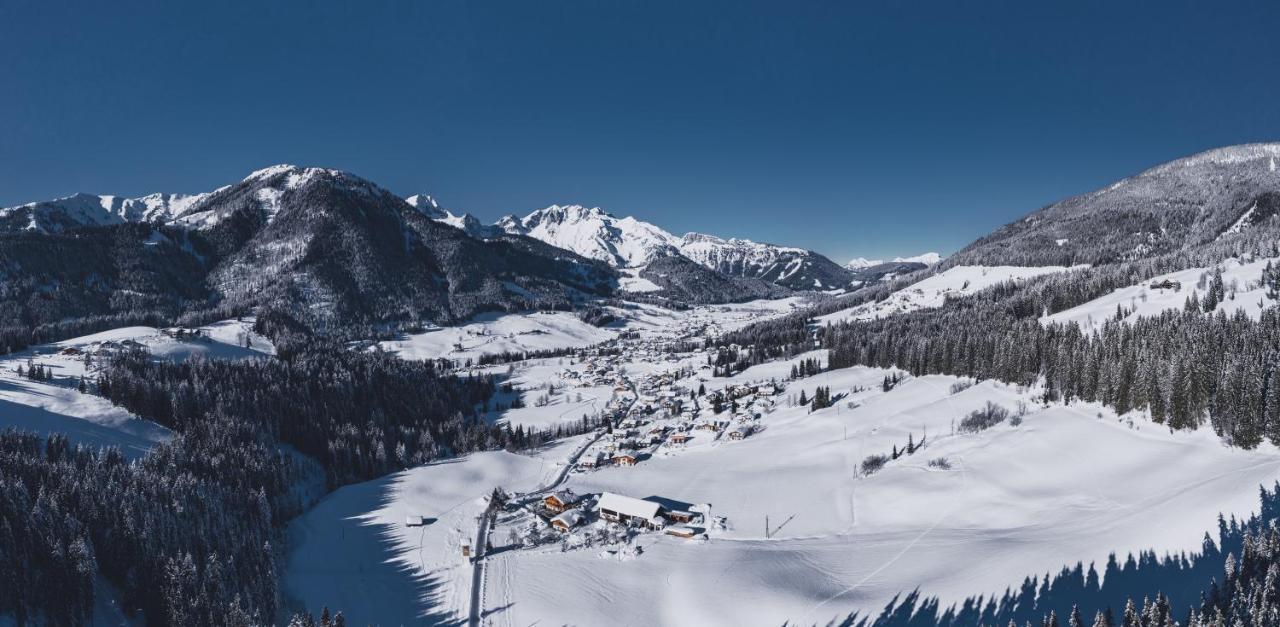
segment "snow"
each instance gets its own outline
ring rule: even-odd
[[[930,266],[935,265],[943,259],[942,255],[936,252],[928,252],[917,255],[904,257],[896,257],[891,260],[892,262],[915,263],[922,263]],[[862,257],[858,257],[847,262],[845,267],[856,270],[887,263],[885,259],[877,259],[873,260]]]
[[[817,318],[820,324],[829,324],[841,321],[869,320],[924,309],[942,307],[947,297],[969,295],[1006,281],[1018,281],[1038,276],[1087,267],[1040,266],[1036,267],[1010,266],[956,266],[897,291],[883,301],[868,303]]]
[[[608,340],[616,336],[616,331],[592,326],[580,320],[575,313],[568,312],[535,312],[514,314],[489,313],[478,315],[465,324],[451,327],[436,327],[421,333],[410,334],[401,339],[382,342],[378,345],[407,359],[433,359],[443,357],[456,360],[474,359],[484,354],[496,354],[506,352],[522,352],[582,347]]]
[[[648,279],[638,276],[639,269],[629,268],[620,270],[619,286],[622,290],[639,293],[657,291],[661,290],[662,288]]]
[[[1077,323],[1085,330],[1100,329],[1108,319],[1114,319],[1118,305],[1129,311],[1125,318],[1131,321],[1138,318],[1154,316],[1171,309],[1181,309],[1194,290],[1202,300],[1206,290],[1196,285],[1203,279],[1207,285],[1213,268],[1197,267],[1161,275],[1137,285],[1122,288],[1078,306],[1041,318],[1042,323]],[[1217,306],[1217,310],[1230,314],[1241,310],[1253,319],[1258,319],[1264,304],[1271,307],[1275,303],[1266,298],[1266,289],[1260,285],[1261,273],[1268,262],[1280,263],[1278,258],[1245,262],[1235,259],[1229,259],[1221,264],[1224,284],[1227,290],[1227,298]],[[1166,281],[1180,283],[1180,288],[1154,288],[1153,285]],[[1239,289],[1232,296],[1233,285]]]
[[[896,594],[917,589],[951,603],[970,595],[1002,591],[1028,575],[1055,572],[1078,561],[1104,563],[1110,552],[1197,550],[1220,513],[1243,515],[1255,509],[1258,486],[1280,476],[1280,454],[1268,445],[1253,452],[1227,448],[1208,430],[1173,433],[1134,414],[1121,417],[1096,405],[1031,405],[1032,391],[987,381],[953,394],[951,377],[909,378],[887,393],[878,388],[886,370],[854,368],[824,373],[793,383],[787,394],[830,385],[838,404],[817,412],[783,403],[761,420],[762,430],[741,441],[718,440],[659,451],[634,467],[570,473],[564,486],[580,494],[610,493],[710,504],[712,514],[729,522],[699,543],[651,532],[611,549],[501,549],[488,558],[482,604],[491,624],[607,624],[620,615],[633,624],[769,625],[822,623],[855,610],[875,611]],[[324,602],[366,622],[392,624],[411,616],[464,617],[469,599],[456,548],[483,504],[477,499],[497,484],[522,492],[555,469],[502,452],[424,467],[337,492],[294,525],[303,532],[286,572],[286,591],[314,605]],[[1022,425],[1001,424],[981,433],[952,435],[952,423],[990,400],[1014,410],[1020,401],[1031,406]],[[861,460],[927,434],[926,447],[869,476],[857,476]],[[746,370],[742,378],[771,376],[786,370],[786,362]],[[441,518],[423,530],[403,528],[407,514]],[[949,459],[951,470],[931,468],[929,459]],[[544,456],[567,455],[574,441]]]
[[[121,328],[35,347],[0,357],[0,428],[11,427],[43,434],[65,433],[72,442],[96,447],[117,445],[128,458],[140,457],[156,444],[170,439],[173,433],[160,425],[137,417],[96,395],[80,393],[77,387],[82,376],[92,378],[106,355],[94,355],[88,368],[83,354],[61,354],[68,349],[91,353],[127,342],[136,342],[161,359],[180,360],[196,355],[211,358],[242,358],[274,353],[269,341],[251,332],[253,322],[250,318],[242,321],[228,320],[200,328],[208,339],[175,340],[162,334],[158,329],[142,326]],[[28,368],[28,362],[49,368],[54,375],[51,381],[36,382],[16,374],[17,367]],[[251,349],[243,348],[243,337],[250,337]]]
[[[556,470],[540,458],[503,452],[485,452],[422,466],[368,482],[340,488],[288,526],[289,550],[282,585],[287,604],[313,609],[323,606],[339,609],[360,624],[400,625],[419,621],[428,623],[464,621],[469,607],[471,570],[461,555],[461,544],[474,538],[477,518],[485,508],[485,497],[500,484],[513,489],[532,489]],[[425,516],[429,524],[410,528],[403,524],[408,516]]]
[[[511,233],[526,235],[560,248],[572,251],[589,258],[604,261],[615,267],[638,267],[646,265],[654,256],[674,252],[678,238],[656,226],[630,217],[618,218],[598,208],[589,208],[577,205],[553,205],[529,214],[522,219],[510,218],[499,222],[499,226]]]

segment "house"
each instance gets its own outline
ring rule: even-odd
[[[573,508],[577,506],[580,500],[579,496],[570,490],[558,491],[546,496],[543,500],[545,508],[550,511],[559,513]]]
[[[687,443],[691,437],[686,433],[681,432],[672,435],[669,439],[672,444],[678,444],[682,445]]]
[[[62,349],[60,352],[61,355],[66,355],[70,356],[79,355],[83,352],[77,347],[72,346]]]
[[[742,440],[752,433],[751,427],[744,425],[745,426],[740,426],[734,429],[729,433],[729,437],[734,440]]]
[[[622,466],[634,466],[638,460],[634,454],[626,452],[614,453],[611,460],[615,465]]]
[[[578,462],[578,467],[585,469],[594,469],[601,465],[603,461],[603,454],[597,451],[598,452],[588,453]]]
[[[600,498],[596,505],[601,517],[608,521],[631,526],[639,526],[654,529],[660,529],[665,526],[665,522],[661,515],[661,505],[657,502],[629,497],[613,493],[606,492]]]
[[[584,519],[582,513],[576,509],[571,509],[561,513],[550,520],[550,523],[552,527],[562,532],[568,532],[574,528],[582,524]]]

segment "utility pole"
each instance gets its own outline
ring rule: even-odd
[[[769,539],[770,535],[769,524],[769,518],[767,514],[765,516],[765,525],[766,539]]]

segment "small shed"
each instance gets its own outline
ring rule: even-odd
[[[417,527],[426,525],[427,522],[425,516],[415,515],[410,515],[406,517],[405,524],[408,527]]]
[[[683,525],[676,525],[665,528],[665,534],[683,538],[694,538],[700,534],[700,530],[694,527]]]

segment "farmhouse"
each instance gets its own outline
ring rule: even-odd
[[[672,435],[669,439],[672,444],[678,444],[682,445],[687,443],[691,437],[686,433],[680,432]]]
[[[612,461],[615,465],[622,466],[633,466],[636,464],[637,460],[636,456],[632,453],[626,452],[618,452],[613,455]]]
[[[597,508],[602,518],[611,522],[627,525],[646,527],[652,529],[660,529],[666,524],[661,515],[661,505],[656,502],[606,492],[599,499]]]
[[[583,523],[583,516],[581,512],[575,509],[565,511],[551,519],[550,523],[552,527],[562,532],[568,532]]]
[[[569,490],[564,490],[552,493],[544,498],[544,505],[547,510],[559,513],[573,508],[577,506],[580,500],[578,496],[573,492]]]

